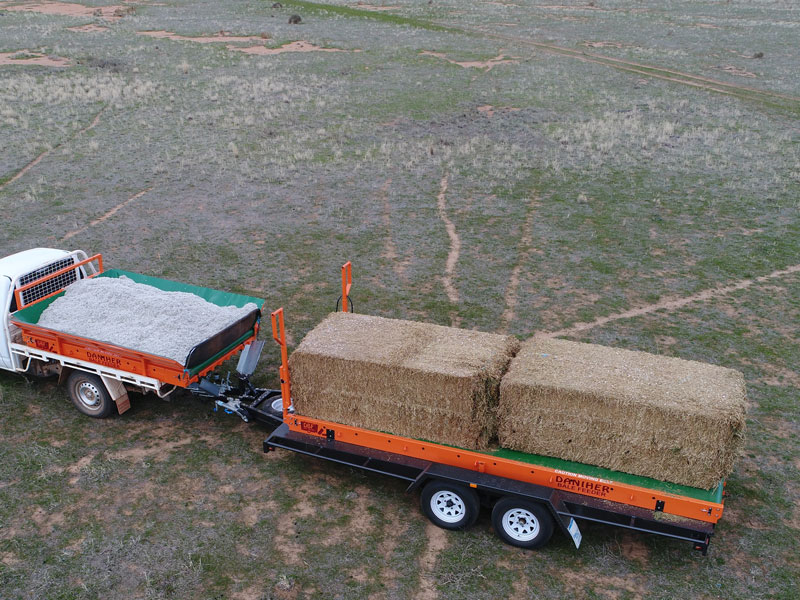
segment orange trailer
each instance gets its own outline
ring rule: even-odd
[[[724,482],[712,490],[702,490],[547,457],[500,449],[484,452],[473,451],[341,424],[296,414],[291,405],[291,384],[282,307],[271,314],[273,337],[281,349],[280,375],[282,406],[282,423],[264,442],[265,452],[281,448],[409,481],[409,490],[420,489],[422,510],[438,526],[450,529],[464,528],[475,522],[481,505],[491,507],[494,529],[505,542],[521,547],[534,548],[545,544],[557,526],[579,546],[581,538],[578,521],[594,521],[688,541],[705,554],[716,523],[723,514]],[[348,262],[342,269],[342,309],[347,311],[352,269]]]

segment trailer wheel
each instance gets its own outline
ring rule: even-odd
[[[421,507],[424,514],[436,525],[442,528],[452,530],[463,529],[475,523],[479,514],[479,501],[476,493],[472,490],[463,486],[434,480],[428,483],[423,490],[421,496]]]
[[[67,385],[70,398],[77,409],[84,414],[96,418],[104,418],[111,415],[116,407],[107,390],[101,378],[92,374],[74,370],[67,379]]]
[[[492,512],[492,523],[496,533],[502,540],[511,545],[523,548],[538,548],[546,544],[552,535],[554,526],[552,518],[546,509],[540,504],[509,496],[501,499],[496,503]]]

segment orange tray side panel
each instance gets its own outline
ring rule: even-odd
[[[183,365],[174,360],[122,347],[43,328],[27,323],[15,322],[22,332],[22,342],[31,348],[54,353],[67,357],[94,363],[98,365],[156,379],[167,385],[186,387],[214,369],[242,349],[257,337],[257,328],[255,334],[193,376],[186,372]]]

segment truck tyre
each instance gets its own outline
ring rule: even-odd
[[[421,507],[424,514],[436,525],[442,528],[453,530],[463,529],[475,523],[479,514],[479,501],[476,493],[467,487],[442,481],[433,480],[424,487],[421,496]]]
[[[84,414],[96,418],[104,418],[110,416],[115,411],[116,405],[110,396],[101,378],[92,374],[76,370],[69,374],[67,381],[67,386],[70,398],[77,409]]]
[[[508,496],[500,499],[495,505],[492,512],[492,523],[496,533],[501,539],[510,545],[529,549],[538,548],[546,544],[552,535],[554,526],[552,517],[544,506],[522,499]]]

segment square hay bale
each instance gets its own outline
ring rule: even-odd
[[[729,474],[742,444],[745,425],[745,387],[743,377],[738,371],[698,362],[557,339],[531,339],[523,344],[502,381],[499,408],[499,441],[502,447],[525,452],[546,455],[709,490]]]
[[[309,333],[289,359],[294,406],[299,414],[345,424],[404,436],[473,449],[484,449],[496,432],[496,412],[501,378],[520,343],[514,337],[459,329],[423,323],[347,313],[333,313]]]

